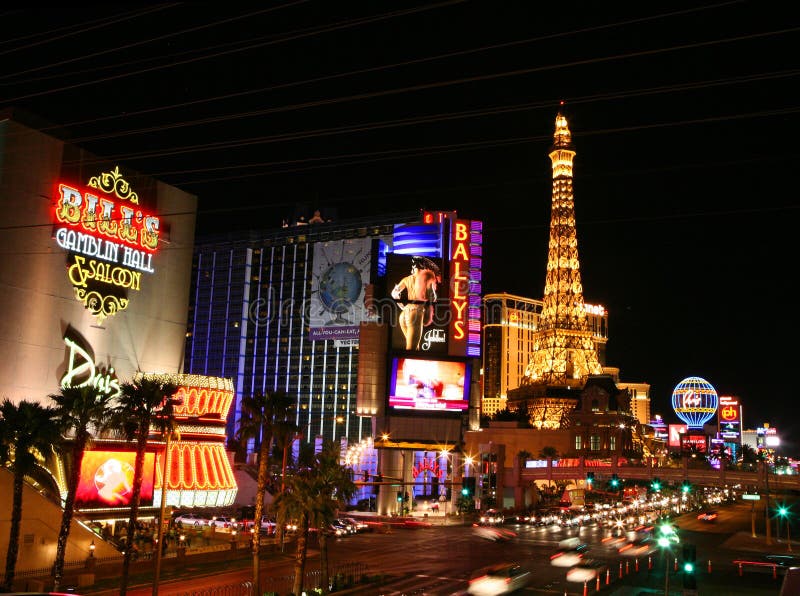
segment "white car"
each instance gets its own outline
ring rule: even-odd
[[[184,513],[174,518],[174,522],[176,523],[180,522],[182,526],[195,527],[200,527],[208,525],[209,521],[208,518],[195,513]]]
[[[607,565],[599,561],[595,561],[587,559],[580,564],[572,568],[567,572],[566,577],[567,581],[581,583],[590,581],[605,573],[607,569]]]
[[[466,593],[476,596],[494,596],[502,594],[508,594],[523,588],[529,583],[531,576],[530,572],[523,569],[518,564],[509,563],[495,565],[487,568],[483,574],[471,579]]]
[[[551,556],[551,565],[558,567],[572,567],[581,563],[583,559],[583,555],[576,551],[560,551]]]
[[[504,524],[504,517],[502,513],[498,511],[493,509],[489,509],[481,516],[480,521],[481,524],[491,525]]]
[[[208,522],[208,525],[226,529],[238,529],[239,525],[234,518],[227,517],[223,516],[217,516]]]

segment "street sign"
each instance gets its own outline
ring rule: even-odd
[[[743,500],[748,500],[757,501],[761,498],[759,494],[743,494],[742,497]]]

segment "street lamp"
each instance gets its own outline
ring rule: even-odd
[[[94,557],[94,554],[96,546],[93,539],[92,540],[89,546],[89,557],[92,558]]]

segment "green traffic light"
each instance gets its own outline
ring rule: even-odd
[[[682,491],[683,493],[687,493],[691,490],[690,489],[689,485],[685,484],[682,487]]]
[[[463,496],[467,496],[469,495],[469,491],[467,488],[463,488],[461,491],[461,493]]]
[[[784,516],[785,516],[788,514],[788,510],[787,508],[782,506],[778,510],[779,515]]]
[[[694,571],[694,564],[690,562],[685,562],[683,567],[685,573],[693,573]]]

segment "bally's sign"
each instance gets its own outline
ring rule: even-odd
[[[56,228],[54,234],[55,242],[68,253],[67,275],[77,298],[100,322],[128,306],[131,292],[140,291],[143,276],[154,273],[153,256],[158,247],[160,222],[158,217],[143,212],[139,207],[139,198],[116,167],[113,171],[91,178],[86,188],[64,183],[58,185],[55,209]]]

